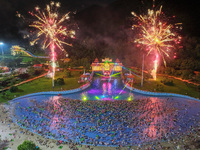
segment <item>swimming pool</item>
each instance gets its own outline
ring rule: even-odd
[[[43,135],[47,137],[63,141],[68,141],[77,142],[82,144],[108,146],[116,146],[120,145],[124,146],[147,143],[157,140],[166,140],[171,137],[178,136],[191,132],[191,127],[194,128],[199,125],[200,117],[200,102],[189,99],[176,97],[155,97],[142,95],[131,91],[125,88],[120,78],[112,78],[112,80],[101,80],[101,77],[94,77],[90,87],[84,91],[60,96],[56,95],[41,95],[26,97],[13,101],[14,109],[16,117],[12,119],[19,125],[29,130],[34,133]]]

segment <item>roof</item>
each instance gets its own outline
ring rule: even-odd
[[[102,62],[112,62],[112,59],[108,58],[104,58],[106,59],[102,59]]]
[[[82,73],[81,77],[89,77],[91,75],[87,75],[85,74],[86,75],[83,74]]]
[[[91,66],[101,66],[101,64],[97,63],[92,63]]]
[[[33,67],[42,67],[44,65],[42,64],[34,64]]]
[[[120,63],[119,59],[117,58],[115,62],[118,63]]]
[[[98,58],[95,58],[94,63],[98,63],[99,62]]]
[[[130,74],[132,75],[129,74],[125,77],[130,78],[134,78],[134,75]]]
[[[66,58],[62,61],[67,62],[71,61],[70,60],[70,58]]]

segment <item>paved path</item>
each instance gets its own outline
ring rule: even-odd
[[[46,75],[48,74],[46,73],[45,73],[41,75],[30,79],[26,80],[12,86],[18,86],[25,83],[32,81],[45,76]],[[3,91],[7,90],[11,88],[11,86],[5,88],[0,90],[0,92]]]

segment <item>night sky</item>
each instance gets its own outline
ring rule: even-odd
[[[18,11],[25,15],[29,10],[33,10],[35,6],[39,6],[44,8],[44,5],[49,3],[49,0],[0,0],[0,40],[5,42],[10,40],[14,41],[18,38],[20,38],[19,30],[17,24],[20,22],[16,16],[16,11]],[[172,15],[173,14],[177,16],[178,22],[183,22],[183,27],[184,29],[183,34],[194,36],[200,36],[200,1],[196,0],[185,1],[181,0],[157,0],[156,3],[158,5],[163,5],[163,8],[166,14]],[[130,10],[142,13],[143,9],[147,6],[152,6],[152,0],[142,0],[144,1],[137,0],[80,0],[61,0],[61,6],[60,10],[65,12],[72,11],[76,11],[81,13],[81,11],[86,10],[90,7],[94,5],[98,5],[102,7],[108,7],[117,8],[116,10],[120,11],[121,6],[122,11],[127,9],[128,13]],[[133,6],[135,1],[140,1],[136,4],[142,4],[139,6]],[[129,6],[129,3],[133,4]],[[98,13],[104,13],[103,11]],[[124,16],[125,18],[129,16]],[[131,6],[135,7],[130,8]],[[114,10],[116,9],[111,9]]]

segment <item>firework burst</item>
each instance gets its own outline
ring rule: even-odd
[[[174,49],[176,44],[180,43],[181,37],[177,34],[176,30],[178,29],[182,29],[181,23],[176,23],[173,25],[168,23],[167,20],[162,11],[162,5],[159,10],[150,10],[149,8],[147,15],[136,15],[136,13],[132,12],[132,14],[134,17],[134,19],[137,23],[132,26],[132,29],[138,31],[138,36],[134,42],[144,46],[147,52],[147,56],[148,55],[153,52],[156,56],[156,60],[153,62],[158,63],[159,57],[157,56],[161,56],[166,67],[166,63],[165,58],[170,56],[170,52]],[[157,69],[158,64],[153,65],[157,67],[153,69]],[[155,7],[155,5],[152,6]]]
[[[49,3],[51,4],[46,5],[46,9],[42,10],[37,6],[36,8],[35,6],[35,13],[29,11],[29,13],[34,19],[29,26],[36,29],[36,32],[30,32],[35,35],[35,39],[30,42],[30,46],[38,43],[38,41],[43,41],[42,44],[42,48],[45,49],[49,47],[50,47],[51,51],[51,58],[53,71],[52,72],[52,76],[53,76],[52,80],[54,81],[55,69],[56,68],[55,64],[56,58],[55,48],[57,47],[62,50],[64,51],[63,45],[73,46],[65,41],[66,37],[75,38],[75,31],[73,30],[69,30],[65,22],[66,21],[70,19],[69,14],[71,12],[69,12],[61,17],[59,16],[58,11],[59,6],[60,8],[60,3],[58,2],[53,2],[53,1]],[[21,14],[17,14],[18,17],[22,17],[24,20],[24,18]],[[54,82],[53,83],[53,88],[54,86]]]
[[[29,26],[37,29],[36,38],[32,41],[29,43],[32,45],[36,44],[38,40],[42,39],[41,38],[45,39],[43,41],[42,48],[48,48],[52,43],[56,45],[59,49],[64,50],[63,45],[62,47],[63,44],[67,45],[72,46],[71,44],[64,42],[65,37],[69,37],[74,38],[75,34],[75,31],[73,30],[68,30],[68,28],[61,23],[63,23],[70,18],[69,15],[70,12],[69,12],[60,18],[57,10],[60,6],[60,4],[59,2],[55,3],[56,2],[51,2],[50,5],[47,5],[45,11],[40,10],[39,6],[35,7],[35,11],[36,13],[29,12],[36,20],[32,22]]]

